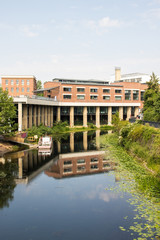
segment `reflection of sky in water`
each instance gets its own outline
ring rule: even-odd
[[[130,239],[128,233],[120,231],[119,227],[124,221],[124,217],[132,214],[131,210],[125,199],[120,198],[118,194],[104,190],[108,185],[113,187],[115,183],[114,176],[106,173],[61,179],[59,180],[47,177],[48,176],[42,173],[28,185],[17,185],[14,196],[14,201],[10,202],[10,209],[5,208],[0,213],[4,213],[0,217],[1,227],[0,225],[1,236],[3,240],[18,239],[28,240],[32,239],[39,240],[59,239],[63,240],[82,239]],[[7,231],[8,225],[9,227],[9,231]]]

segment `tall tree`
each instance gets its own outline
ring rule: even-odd
[[[150,121],[154,121],[159,122],[160,120],[160,95],[159,84],[159,80],[155,74],[153,72],[151,76],[150,77],[150,81],[146,84],[148,84],[148,88],[145,92],[144,97],[144,106],[143,108],[144,120]]]
[[[41,80],[38,80],[37,83],[37,90],[41,89],[42,88],[42,84]]]
[[[12,135],[12,131],[14,130],[14,120],[16,117],[16,108],[13,102],[13,100],[12,98],[8,96],[8,92],[2,90],[4,89],[0,88],[0,134],[3,135]]]

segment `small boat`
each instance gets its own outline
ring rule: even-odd
[[[53,144],[52,137],[48,136],[43,136],[45,137],[40,137],[38,144],[38,148],[41,149],[51,149]]]

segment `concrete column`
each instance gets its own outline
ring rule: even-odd
[[[139,107],[135,107],[134,117],[135,115],[135,118],[138,114],[139,116]]]
[[[19,174],[19,179],[22,179],[23,177],[23,159],[22,158],[18,158],[18,162]]]
[[[38,127],[41,123],[40,118],[41,111],[39,110],[41,110],[41,106],[39,104],[38,109]]]
[[[100,126],[100,107],[96,107],[96,127],[99,128]]]
[[[44,109],[45,113],[45,126],[48,126],[48,122],[47,111],[47,106],[44,107],[45,111]]]
[[[71,152],[74,152],[74,133],[72,133],[74,132],[70,133],[70,148]]]
[[[51,123],[51,127],[53,127],[53,108],[52,106],[50,111],[51,113],[51,118],[50,119]]]
[[[29,105],[29,128],[32,128],[32,113],[33,115],[32,110],[32,105]]]
[[[51,126],[51,119],[50,106],[48,106],[48,126]]]
[[[70,107],[70,127],[74,127],[74,107]]]
[[[44,123],[44,106],[41,106],[41,121],[44,126],[45,121]]]
[[[87,150],[88,146],[87,131],[86,130],[84,133],[83,131],[83,146],[84,150],[88,151]]]
[[[123,120],[123,107],[119,107],[119,116],[120,120]]]
[[[59,140],[57,143],[58,153],[61,153],[61,142]]]
[[[27,129],[28,125],[28,120],[27,113],[28,115],[27,110],[27,105],[23,105],[25,104],[22,105],[23,109],[22,112],[23,110],[23,114],[22,125],[22,129]]]
[[[112,107],[108,107],[108,125],[111,125],[112,123]]]
[[[87,127],[87,107],[83,107],[83,127]]]
[[[60,107],[57,107],[57,122],[61,121],[61,111]]]
[[[131,107],[127,107],[127,120],[129,120],[131,116]]]
[[[22,103],[18,103],[18,131],[22,131]]]
[[[97,150],[100,149],[100,130],[96,130],[96,146]]]
[[[37,125],[37,120],[36,122],[37,112],[37,107],[38,106],[34,105],[33,118],[33,123],[36,127]]]

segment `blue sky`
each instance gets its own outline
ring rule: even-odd
[[[0,75],[34,75],[43,82],[51,80],[56,77],[87,79],[103,79],[107,80],[114,71],[115,66],[121,67],[122,73],[129,73],[138,72],[151,74],[152,70],[156,75],[160,75],[160,0],[61,0],[0,0]]]

